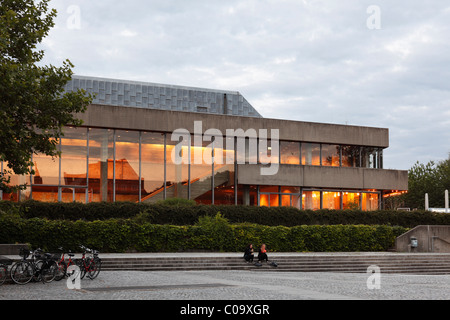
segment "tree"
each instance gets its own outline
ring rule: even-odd
[[[81,121],[76,118],[76,113],[84,112],[88,104],[92,102],[92,97],[81,90],[76,92],[64,93],[64,87],[71,78],[73,65],[68,59],[64,61],[62,67],[38,65],[44,55],[44,51],[36,48],[54,25],[53,21],[56,16],[56,9],[49,10],[48,5],[49,0],[36,1],[32,0],[1,0],[0,15],[0,160],[7,163],[0,177],[0,190],[11,191],[8,185],[9,180],[4,176],[10,174],[28,174],[33,173],[31,155],[39,153],[54,157],[60,156],[57,147],[60,138],[63,134],[63,127],[67,125],[81,125]]]
[[[430,207],[444,207],[444,194],[445,190],[450,190],[450,156],[449,159],[437,162],[431,161],[426,164],[422,164],[418,162],[410,169],[408,174],[409,180],[408,193],[404,195],[406,204],[407,207],[424,209],[425,193],[428,193]]]

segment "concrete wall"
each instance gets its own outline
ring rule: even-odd
[[[114,106],[96,105],[90,105],[84,114],[79,114],[78,118],[82,119],[87,126],[123,129],[148,130],[167,132],[172,132],[176,129],[183,128],[194,134],[194,121],[202,121],[203,132],[211,128],[219,129],[225,135],[227,129],[255,129],[258,133],[259,129],[279,129],[280,140],[305,141],[310,142],[370,146],[385,148],[389,146],[389,129],[366,127],[295,121],[225,115],[205,114],[201,113],[160,110]],[[270,139],[270,130],[268,134]]]
[[[396,239],[396,251],[401,252],[425,252],[446,253],[450,253],[450,226],[446,225],[420,225],[410,230]],[[411,248],[411,237],[415,237],[418,241],[418,244],[417,248]]]
[[[289,165],[280,165],[277,174],[264,176],[260,174],[261,165],[255,164],[243,164],[238,166],[238,183],[243,184],[266,185],[299,186],[320,188],[359,189],[396,190],[408,190],[408,172],[400,170],[393,170],[362,168],[332,167]]]

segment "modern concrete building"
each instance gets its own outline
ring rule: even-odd
[[[240,93],[236,92],[87,77],[74,76],[66,91],[82,88],[97,95],[85,114],[78,115],[83,121],[83,127],[65,127],[65,136],[60,142],[61,158],[55,159],[40,155],[33,157],[36,175],[27,177],[13,176],[13,182],[29,182],[29,187],[19,194],[0,194],[3,199],[21,200],[29,198],[46,201],[119,201],[152,202],[172,197],[192,198],[199,203],[260,205],[265,206],[293,206],[306,209],[334,209],[361,208],[365,210],[374,210],[382,207],[383,197],[395,192],[408,190],[407,171],[383,169],[383,150],[389,146],[389,129],[263,118]]]

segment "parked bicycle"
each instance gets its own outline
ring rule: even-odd
[[[12,260],[2,256],[0,256],[0,285],[2,285],[6,280],[8,276],[8,265],[10,265],[12,264]]]
[[[24,284],[28,283],[32,280],[41,281],[44,283],[51,282],[55,278],[57,269],[58,268],[55,260],[56,256],[49,253],[43,253],[41,249],[37,249],[31,252],[23,247],[18,254],[23,258],[12,265],[10,273],[13,281],[18,284]],[[27,260],[27,257],[32,254],[31,260]]]
[[[72,260],[72,258],[76,255],[69,251],[67,254],[69,257],[67,261],[68,262],[66,262],[64,249],[61,247],[57,248],[62,252],[61,257],[58,259],[57,264],[57,270],[56,275],[54,281],[59,281],[69,275],[67,272],[68,268],[72,265],[76,265],[76,261]]]
[[[95,279],[98,275],[100,271],[101,267],[101,259],[98,257],[99,251],[90,249],[84,246],[79,246],[83,251],[82,258],[78,260],[78,264],[77,264],[80,269],[80,278],[83,279],[86,274],[91,279]]]

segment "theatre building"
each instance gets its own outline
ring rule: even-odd
[[[263,118],[239,92],[217,90],[78,76],[67,84],[66,91],[82,88],[97,95],[85,113],[77,115],[83,122],[82,127],[64,127],[65,136],[59,141],[60,159],[41,155],[33,155],[34,176],[11,176],[13,185],[27,183],[27,189],[12,194],[0,193],[0,199],[18,201],[33,199],[41,201],[84,202],[116,201],[153,202],[173,197],[191,199],[203,204],[239,204],[259,206],[292,206],[305,209],[352,209],[375,210],[383,207],[383,198],[394,192],[405,191],[408,186],[407,171],[383,169],[383,150],[389,146],[389,129]],[[0,163],[3,170],[7,163]]]

